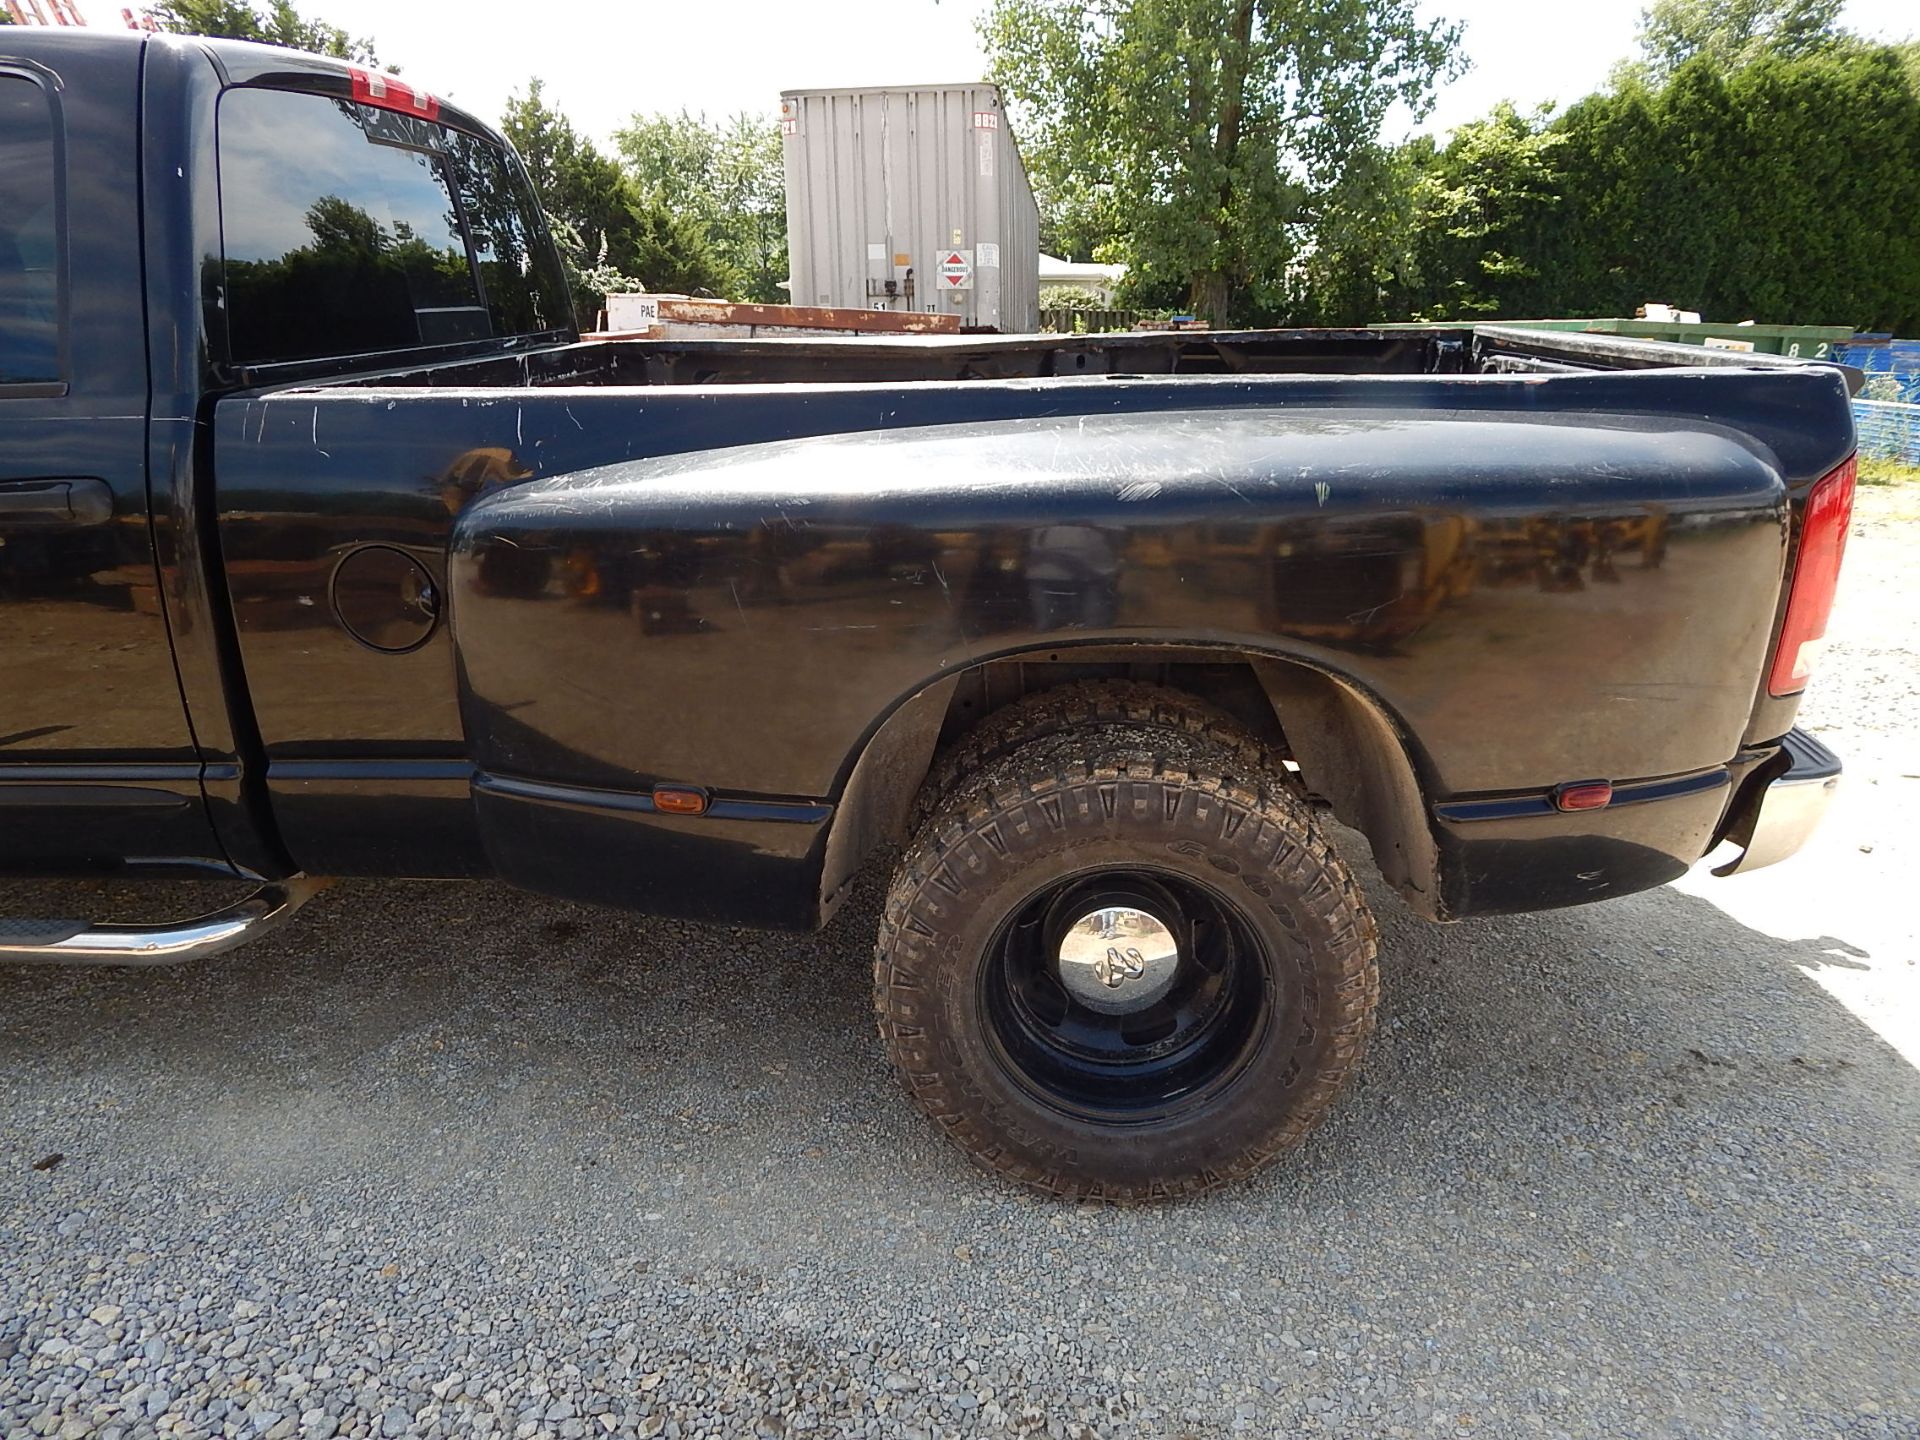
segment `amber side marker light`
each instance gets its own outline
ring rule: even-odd
[[[1594,810],[1606,808],[1611,802],[1614,789],[1609,781],[1591,781],[1564,784],[1556,788],[1551,797],[1557,810],[1565,812]]]
[[[704,813],[708,806],[708,797],[704,791],[688,787],[656,787],[651,794],[657,812],[679,815],[699,815]]]
[[[1804,691],[1823,644],[1835,596],[1851,516],[1857,475],[1857,457],[1852,457],[1817,483],[1808,495],[1784,621],[1769,676],[1768,693],[1776,699]]]

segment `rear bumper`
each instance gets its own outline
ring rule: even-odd
[[[1612,805],[1595,811],[1559,812],[1546,792],[1482,801],[1453,802],[1436,807],[1436,828],[1442,903],[1437,918],[1536,911],[1584,904],[1652,889],[1682,876],[1710,848],[1728,810],[1733,777],[1725,767],[1684,777],[1616,786]]]
[[[1546,792],[1449,801],[1435,807],[1440,896],[1434,919],[1552,909],[1631,894],[1676,880],[1723,841],[1742,846],[1743,854],[1714,872],[1726,876],[1778,862],[1797,851],[1820,822],[1841,770],[1840,761],[1813,737],[1797,729],[1778,742],[1744,751],[1728,766],[1689,775],[1616,784],[1613,803],[1602,809],[1562,814]]]
[[[1750,777],[1732,808],[1720,839],[1743,846],[1743,854],[1715,868],[1713,874],[1724,876],[1756,870],[1788,858],[1801,848],[1824,816],[1843,769],[1837,756],[1810,734],[1795,727],[1782,739],[1778,756]]]

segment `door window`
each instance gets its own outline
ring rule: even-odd
[[[50,98],[37,82],[22,75],[0,74],[0,385],[59,380],[59,260],[56,215],[54,123]]]

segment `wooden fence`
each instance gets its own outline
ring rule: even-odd
[[[1130,310],[1105,309],[1042,308],[1039,313],[1040,329],[1044,332],[1067,333],[1102,333],[1131,330],[1138,319],[1138,312]]]

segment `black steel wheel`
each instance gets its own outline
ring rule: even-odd
[[[1249,923],[1211,888],[1171,872],[1130,869],[1097,871],[1050,884],[1012,915],[992,942],[980,970],[981,1009],[1002,1062],[1039,1099],[1069,1112],[1119,1125],[1154,1119],[1206,1102],[1213,1089],[1232,1082],[1259,1039],[1273,1004],[1261,941]]]
[[[1374,926],[1349,875],[1283,777],[1249,770],[1249,748],[1157,728],[1104,726],[1084,737],[1062,733],[1014,750],[947,797],[908,849],[888,894],[876,963],[876,1006],[883,1038],[907,1088],[948,1137],[985,1168],[1054,1195],[1128,1201],[1194,1193],[1253,1173],[1308,1134],[1360,1062],[1378,992]]]

